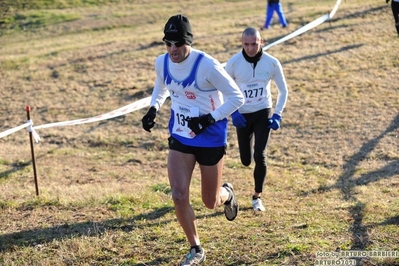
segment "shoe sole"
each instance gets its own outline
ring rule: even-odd
[[[226,208],[230,207],[226,205],[225,206],[225,216],[228,221],[232,221],[237,217],[239,209],[238,203],[236,199],[236,198],[232,184],[228,183],[224,183],[226,184],[223,184],[223,187],[227,188],[228,190],[232,192],[233,196],[231,200],[230,206],[232,202],[233,204],[231,205],[236,206],[236,210],[232,217],[230,217],[227,215]]]

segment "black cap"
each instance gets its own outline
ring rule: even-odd
[[[184,16],[180,14],[173,16],[169,19],[165,25],[164,30],[164,36],[163,40],[177,41],[187,43],[185,44],[191,45],[193,41],[193,36],[190,23],[187,17]]]

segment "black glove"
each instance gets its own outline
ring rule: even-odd
[[[386,3],[389,3],[390,0],[386,0]]]
[[[187,119],[188,125],[189,128],[197,135],[198,135],[204,131],[208,126],[214,123],[215,123],[215,119],[210,115],[212,114],[209,114],[198,117],[192,117]]]
[[[150,129],[154,127],[155,123],[154,118],[155,120],[156,114],[156,108],[154,107],[150,107],[147,113],[142,119],[142,123],[143,129],[144,129],[149,132],[151,132],[151,130]]]

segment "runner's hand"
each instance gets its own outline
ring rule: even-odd
[[[214,121],[213,117],[209,114],[198,117],[191,117],[187,119],[188,125],[189,128],[197,135],[198,135],[204,131],[208,126],[212,124],[212,120]]]
[[[142,119],[142,123],[143,129],[144,129],[149,132],[151,132],[151,130],[150,129],[154,127],[155,123],[154,119],[156,118],[156,111],[155,107],[150,107],[150,108],[147,113]]]
[[[269,120],[269,124],[268,128],[270,128],[274,130],[278,130],[280,127],[280,125],[282,118],[281,116],[277,114],[273,114],[273,115]]]
[[[232,113],[232,121],[234,126],[238,128],[242,128],[246,127],[246,122],[247,122],[244,116],[237,110],[236,111]]]

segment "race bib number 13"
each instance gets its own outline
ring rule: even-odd
[[[190,117],[198,117],[199,115],[199,108],[197,107],[190,107],[176,104],[172,104],[172,108],[174,112],[174,125],[173,123],[172,133],[179,135],[186,138],[192,138],[196,135],[188,128],[188,124],[186,120],[186,119]]]

